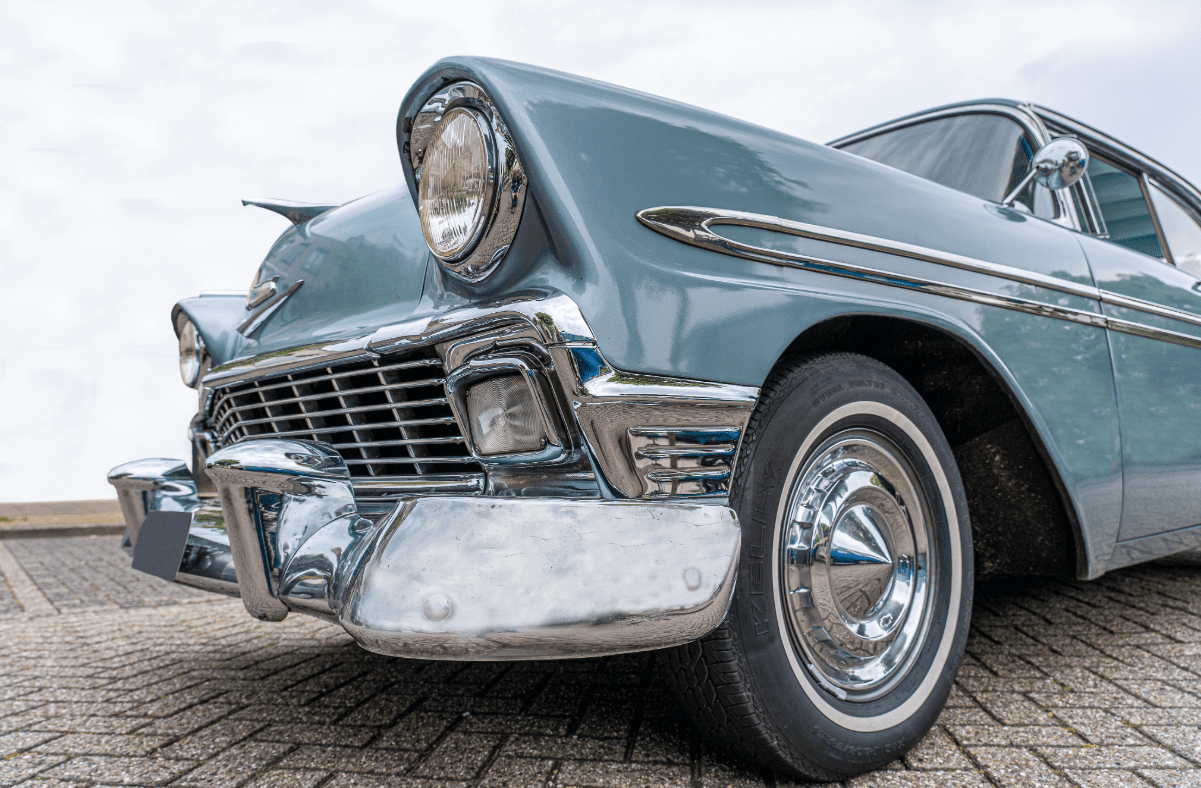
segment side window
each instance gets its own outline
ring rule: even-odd
[[[845,145],[842,149],[986,200],[1000,202],[1028,173],[1034,150],[1020,123],[998,114],[977,113],[940,118],[903,127]],[[1044,218],[1057,218],[1056,204],[1047,191],[1032,184],[1018,196],[1018,201],[1027,209]]]
[[[1094,155],[1090,159],[1087,170],[1096,199],[1096,204],[1108,230],[1109,240],[1153,257],[1164,259],[1155,225],[1137,177]]]
[[[1187,210],[1176,200],[1153,183],[1148,183],[1149,190],[1161,229],[1173,262],[1179,268],[1201,279],[1201,227],[1192,213]]]

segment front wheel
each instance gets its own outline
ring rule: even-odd
[[[945,702],[962,658],[969,625],[973,584],[971,539],[965,497],[951,450],[932,412],[913,388],[892,369],[868,357],[838,352],[799,360],[766,384],[742,444],[730,501],[742,525],[742,550],[735,594],[727,620],[705,639],[664,653],[665,671],[695,723],[716,742],[785,774],[814,780],[835,780],[883,766],[912,748],[934,723]]]

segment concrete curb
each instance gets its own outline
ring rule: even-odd
[[[9,525],[0,527],[0,540],[11,539],[46,538],[84,536],[97,536],[120,535],[124,534],[125,528],[124,524],[100,523],[102,524],[49,524],[27,525]]]

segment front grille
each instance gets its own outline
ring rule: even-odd
[[[482,469],[470,455],[446,397],[441,361],[431,347],[397,358],[367,360],[262,378],[215,389],[208,413],[208,425],[220,447],[255,438],[289,438],[331,443],[344,459],[354,480],[478,473]]]

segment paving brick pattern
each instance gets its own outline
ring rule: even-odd
[[[4,583],[0,584],[0,617],[9,616],[23,612],[22,608],[13,593],[6,580]]]
[[[96,608],[128,608],[167,605],[206,598],[210,595],[195,589],[163,582],[157,578],[130,570],[130,556],[119,548],[120,539],[108,535],[91,537],[8,539],[4,543],[27,574],[53,606],[61,612],[75,609]],[[10,611],[3,608],[4,598],[0,595],[0,615]]]
[[[225,788],[490,788],[502,786],[678,786],[693,788],[791,785],[711,750],[683,720],[655,672],[653,655],[532,663],[453,663],[390,659],[361,651],[339,628],[295,614],[280,624],[259,623],[245,614],[239,601],[206,596],[195,604],[140,607],[150,600],[177,601],[170,586],[114,573],[99,539],[64,539],[29,548],[19,556],[56,555],[101,594],[87,610],[63,606],[61,615],[0,620],[0,786],[168,785]],[[1201,786],[1201,565],[1159,563],[1113,573],[1093,583],[1034,580],[991,582],[979,588],[969,652],[948,708],[921,746],[885,769],[847,782],[847,788],[990,786]],[[82,579],[73,594],[84,600]]]

